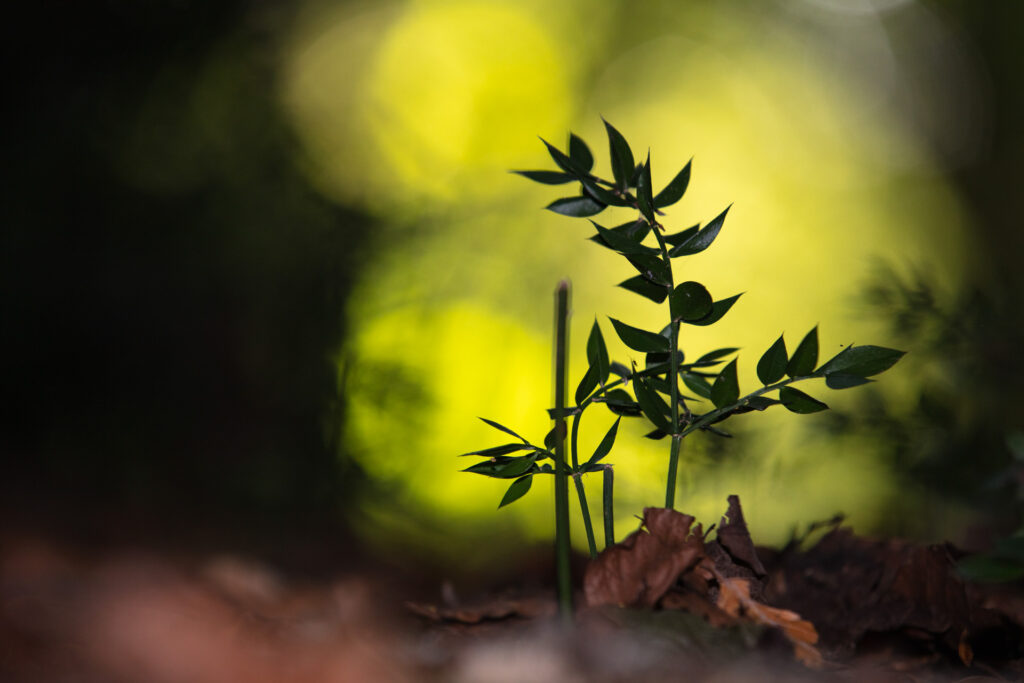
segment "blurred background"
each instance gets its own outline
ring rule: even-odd
[[[87,544],[134,542],[241,549],[308,566],[363,550],[469,570],[492,566],[519,547],[548,543],[553,529],[549,484],[498,512],[505,483],[458,472],[469,463],[454,456],[503,441],[475,417],[495,419],[540,442],[549,427],[552,293],[559,278],[573,281],[572,382],[585,370],[585,336],[596,317],[617,361],[631,359],[612,334],[607,315],[637,326],[660,326],[663,310],[613,285],[631,274],[620,258],[588,242],[589,224],[542,210],[566,189],[533,184],[506,170],[554,167],[537,135],[564,148],[570,129],[591,144],[600,174],[610,175],[602,116],[621,130],[639,155],[650,148],[655,186],[663,186],[692,157],[694,174],[687,195],[665,218],[673,230],[708,221],[732,203],[725,229],[710,251],[683,261],[685,279],[702,281],[716,298],[745,293],[722,323],[687,330],[681,344],[690,358],[722,346],[740,346],[740,386],[754,389],[756,359],[783,332],[790,348],[818,324],[823,357],[854,341],[905,349],[909,356],[873,385],[839,393],[812,387],[834,410],[809,416],[767,413],[735,419],[733,440],[697,435],[686,443],[676,507],[713,523],[737,492],[757,541],[781,544],[795,528],[842,512],[858,531],[981,545],[1016,528],[1024,444],[1021,292],[1024,83],[1017,44],[1024,5],[920,0],[825,0],[674,2],[488,0],[112,1],[25,3],[2,27],[7,97],[0,257],[3,385],[0,490],[4,528],[41,530]],[[662,501],[668,443],[646,441],[642,424],[624,423],[614,452],[619,534],[631,531],[642,508]],[[583,443],[595,445],[613,418],[596,410],[584,425]],[[622,222],[610,209],[598,221]]]

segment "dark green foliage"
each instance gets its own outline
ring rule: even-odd
[[[594,160],[585,142],[570,134],[568,154],[544,142],[559,171],[518,171],[523,176],[544,184],[564,184],[568,176],[579,183],[580,196],[558,199],[547,208],[565,215],[580,217],[595,215],[608,206],[631,207],[639,213],[638,218],[609,229],[591,220],[596,231],[590,240],[623,256],[638,272],[618,285],[660,305],[668,299],[669,323],[656,331],[643,329],[609,318],[615,333],[630,351],[645,354],[642,371],[611,360],[599,323],[594,322],[587,340],[587,366],[575,393],[576,406],[550,411],[553,417],[573,419],[568,439],[572,461],[564,465],[575,478],[592,554],[596,552],[586,499],[579,476],[607,468],[600,462],[611,452],[622,417],[641,417],[653,428],[645,435],[653,440],[672,436],[665,506],[672,507],[680,440],[698,429],[719,436],[730,436],[715,425],[736,415],[765,410],[779,403],[791,412],[805,414],[827,410],[827,404],[789,385],[810,378],[824,378],[828,389],[844,389],[867,383],[869,377],[890,368],[904,353],[875,346],[847,347],[817,370],[819,348],[817,327],[808,332],[790,356],[781,335],[759,359],[756,373],[763,387],[742,397],[736,357],[718,371],[713,370],[738,349],[724,348],[709,351],[690,364],[679,347],[683,324],[707,326],[718,322],[738,301],[740,294],[715,301],[705,286],[696,281],[675,282],[674,260],[702,253],[717,240],[729,211],[728,207],[706,224],[673,232],[666,230],[660,210],[681,200],[690,181],[690,162],[655,196],[649,153],[639,165],[627,141],[617,129],[605,121],[613,180],[602,179],[592,174]],[[533,474],[550,472],[552,467],[535,463],[550,456],[558,440],[549,432],[543,449],[536,448],[503,425],[487,423],[523,441],[473,453],[490,458],[466,470],[500,478],[516,478],[501,501],[504,506],[527,493]],[[617,417],[589,459],[581,464],[578,455],[577,430],[584,411],[593,403],[604,403]],[[519,450],[532,450],[528,455],[510,456]],[[694,395],[683,395],[679,382]],[[765,394],[778,391],[777,399]],[[625,390],[631,382],[633,394]]]
[[[788,360],[787,351],[783,337],[781,334],[777,341],[766,351],[757,364],[757,374],[760,381],[766,386],[778,381],[786,374],[786,370],[788,366]]]

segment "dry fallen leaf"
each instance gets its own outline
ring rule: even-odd
[[[650,607],[655,605],[677,581],[681,574],[690,570],[706,557],[700,524],[694,525],[694,518],[671,509],[661,508],[645,508],[642,528],[631,534],[622,542],[606,549],[587,565],[584,581],[585,600],[589,606],[609,605]]]
[[[820,667],[824,661],[822,656],[815,646],[818,641],[818,635],[813,624],[803,619],[796,613],[788,610],[776,608],[753,600],[750,596],[750,585],[749,580],[716,575],[719,585],[719,596],[716,605],[725,612],[733,616],[742,617],[759,624],[779,628],[793,646],[796,658],[807,666],[814,668]]]

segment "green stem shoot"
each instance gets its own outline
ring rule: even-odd
[[[564,412],[566,407],[568,328],[569,306],[569,282],[564,280],[557,285],[555,311],[554,406],[556,411],[555,426],[555,475],[556,557],[557,587],[559,611],[563,624],[570,625],[573,619],[572,588],[570,568],[570,535],[568,501],[568,468],[565,455],[565,423]]]

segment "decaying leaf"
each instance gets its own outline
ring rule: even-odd
[[[719,591],[717,605],[721,610],[731,615],[745,618],[756,623],[779,628],[793,646],[795,657],[809,667],[815,668],[823,665],[823,657],[816,647],[819,635],[811,622],[802,619],[797,613],[763,604],[750,597],[750,582],[745,579],[723,577],[719,573],[716,577],[719,583]]]
[[[426,603],[408,602],[404,605],[410,612],[431,621],[448,622],[471,625],[487,621],[495,621],[514,618],[531,618],[551,616],[556,612],[556,604],[552,599],[536,597],[523,597],[521,598],[496,598],[470,604],[451,606],[439,606]]]
[[[608,548],[588,564],[584,579],[585,600],[589,606],[609,605],[653,607],[676,582],[681,574],[691,569],[706,557],[700,524],[694,525],[694,518],[671,509],[657,508],[645,508],[641,529],[631,534],[622,542]]]
[[[717,540],[734,560],[748,567],[759,577],[764,577],[766,572],[757,554],[744,519],[741,505],[738,496],[731,494],[728,498],[728,511],[719,524],[717,534]]]

